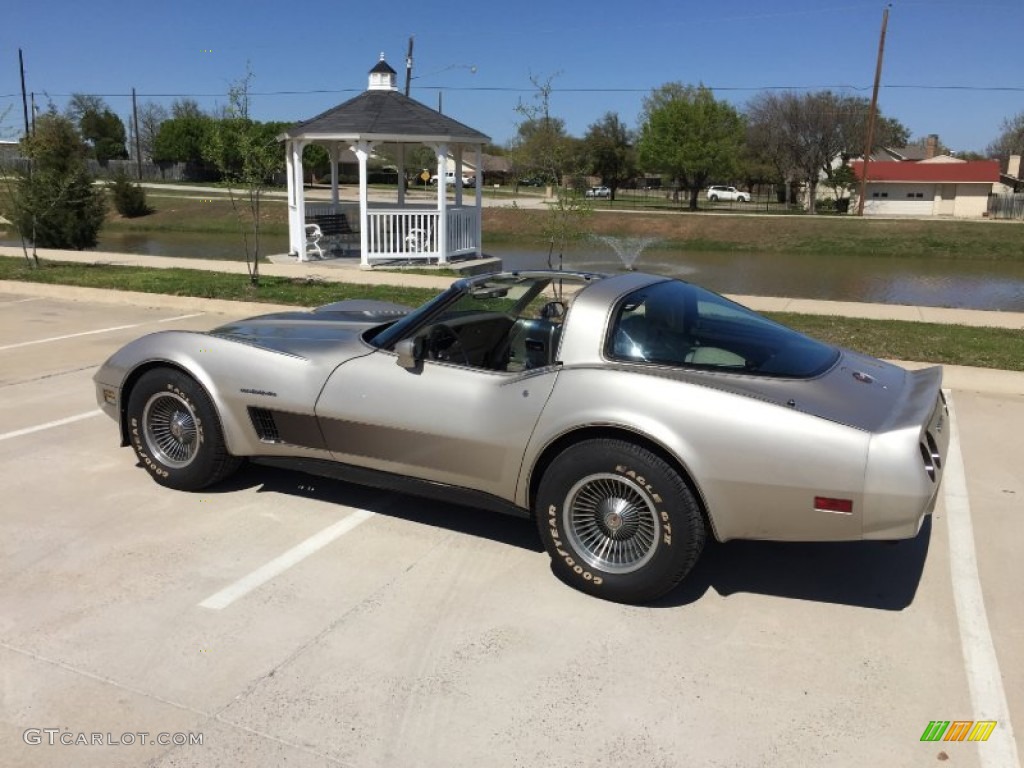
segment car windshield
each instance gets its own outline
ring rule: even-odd
[[[370,343],[380,348],[391,349],[398,341],[412,333],[424,323],[451,323],[460,319],[464,322],[468,317],[498,314],[512,318],[538,311],[551,299],[541,294],[552,281],[549,277],[506,275],[471,285],[468,290],[462,290],[456,285],[393,324],[381,328],[371,329],[365,338]]]
[[[616,308],[605,352],[611,359],[769,376],[807,378],[819,375],[830,368],[840,356],[837,349],[785,327],[714,293],[681,281],[665,281],[640,289],[621,300]]]

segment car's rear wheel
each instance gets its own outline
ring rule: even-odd
[[[205,390],[192,378],[172,368],[156,368],[143,374],[131,391],[127,412],[130,441],[141,463],[156,481],[162,485],[180,490],[199,490],[228,476],[239,466],[240,460],[228,453],[217,414]]]
[[[704,544],[705,530],[699,506],[687,484],[667,462],[645,448],[621,440],[594,439],[570,446],[555,458],[545,472],[538,489],[536,514],[539,532],[552,561],[553,570],[565,583],[590,594],[619,602],[640,603],[652,600],[674,588],[692,568]]]
[[[713,202],[717,202],[719,198],[718,197],[717,195],[711,195],[709,199]]]

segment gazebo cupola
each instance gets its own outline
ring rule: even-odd
[[[453,256],[481,255],[482,149],[490,137],[401,93],[396,86],[396,72],[382,57],[370,71],[367,91],[307,121],[296,124],[277,137],[286,144],[289,220],[289,252],[300,260],[307,260],[306,229],[309,224],[335,225],[343,212],[352,228],[358,230],[361,265],[400,260],[419,260],[446,263]],[[310,144],[326,146],[331,160],[331,203],[305,203],[302,160],[303,147]],[[405,151],[408,146],[427,146],[435,156],[437,185],[432,198],[407,194],[405,186]],[[372,203],[369,198],[367,162],[375,148],[387,145],[396,159],[399,183],[391,200],[389,191],[375,191]],[[347,147],[355,154],[359,172],[358,217],[352,204],[339,201],[338,166],[341,151]],[[468,202],[463,199],[463,153],[468,149],[475,152],[475,200]],[[454,184],[445,182],[450,158],[454,159]]]
[[[369,71],[369,81],[368,90],[384,90],[397,91],[397,73],[385,60],[384,53],[382,52],[378,63]]]

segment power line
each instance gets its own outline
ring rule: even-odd
[[[861,86],[848,83],[816,85],[718,86],[704,84],[710,91],[731,92],[829,90],[844,90],[865,91],[872,90],[870,85]],[[1024,92],[1024,86],[931,85],[925,84],[882,84],[881,89],[962,91],[973,92]],[[418,90],[443,91],[532,93],[535,89],[531,87],[499,86],[457,86],[436,85],[432,86],[417,86]],[[292,96],[361,93],[365,89],[359,88],[336,89],[285,90],[250,92],[251,96]],[[565,87],[552,89],[552,93],[648,93],[657,88]],[[221,98],[226,96],[224,92],[210,93],[146,93],[138,92],[137,96],[148,98]],[[129,98],[133,94],[129,91],[122,93],[89,93],[89,95],[105,98]],[[48,93],[49,97],[70,98],[74,93]],[[0,98],[16,98],[18,93],[0,94]]]

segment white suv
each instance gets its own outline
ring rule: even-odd
[[[738,191],[734,186],[715,185],[708,188],[707,193],[707,199],[712,202],[725,201],[751,202],[751,195],[747,192]]]

